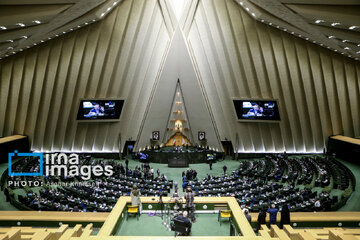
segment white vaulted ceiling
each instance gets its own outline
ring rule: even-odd
[[[33,15],[27,13],[23,2],[18,11],[8,10],[8,17],[0,19],[0,25],[6,25],[7,30],[0,30],[0,40],[14,36],[14,42],[0,41],[0,74],[0,137],[15,134],[24,134],[30,137],[33,150],[49,151],[118,152],[120,137],[122,144],[127,139],[137,140],[137,149],[149,145],[152,131],[159,130],[162,137],[166,129],[177,79],[180,81],[192,135],[197,136],[197,131],[206,131],[210,146],[221,149],[220,141],[227,139],[232,141],[236,152],[320,152],[326,144],[327,137],[333,134],[343,134],[351,137],[360,136],[360,62],[356,60],[359,28],[349,29],[353,23],[358,25],[354,10],[358,5],[357,1],[346,0],[341,2],[341,6],[334,0],[323,1],[297,0],[260,1],[256,0],[186,0],[177,19],[172,0],[124,0],[117,3],[108,1],[56,0],[56,4],[44,5],[39,1],[32,0]],[[278,98],[281,119],[280,123],[238,123],[232,101],[235,98]],[[123,98],[125,102],[120,121],[115,123],[82,123],[75,121],[80,98]],[[10,29],[19,20],[26,22],[34,21],[42,15],[41,24]],[[314,23],[314,16],[321,16],[324,22]],[[29,38],[21,38],[25,30],[29,32]],[[13,7],[10,0],[0,3]],[[331,27],[332,21],[342,22]],[[82,4],[83,8],[73,8],[77,4]],[[75,15],[67,14],[72,8]],[[335,13],[333,4],[340,10]]]

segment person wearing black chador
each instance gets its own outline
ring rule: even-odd
[[[286,225],[290,224],[290,213],[287,205],[285,203],[282,208],[281,214],[280,227],[282,230],[283,226],[284,225]]]

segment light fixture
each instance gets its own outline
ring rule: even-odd
[[[13,50],[13,47],[9,47],[6,49],[10,50]]]
[[[102,17],[106,14],[104,13],[102,13],[101,16]]]
[[[32,21],[37,24],[41,24],[41,21],[37,20]]]
[[[340,23],[336,22],[334,23],[332,23],[331,26],[333,26],[342,25]]]
[[[96,19],[93,19],[92,22],[96,22]]]
[[[359,26],[350,26],[349,29],[352,30],[356,28],[359,28]]]
[[[88,25],[88,22],[83,23],[86,25]]]
[[[320,45],[321,46],[323,46],[322,42]]]
[[[11,40],[7,40],[7,42],[13,43],[15,41]]]
[[[344,50],[350,50],[350,48],[349,47],[345,47]]]
[[[243,2],[240,2],[240,5],[243,6]]]
[[[65,31],[61,33],[65,34],[67,32]]]
[[[45,41],[43,40],[39,41],[42,43]]]
[[[350,41],[345,39],[341,41],[344,43],[348,42]]]
[[[358,54],[360,54],[360,51],[355,52]]]
[[[22,36],[22,38],[27,39],[29,37],[27,36]]]
[[[336,36],[331,36],[333,35],[327,37],[330,39],[336,38],[334,37]]]
[[[270,21],[269,25],[271,26],[272,24]]]
[[[17,23],[16,25],[21,27],[25,27],[25,24],[23,23]]]
[[[321,19],[317,20],[314,22],[318,24],[326,21],[322,20],[319,20]]]
[[[247,7],[245,8],[246,10],[247,11],[251,10]]]
[[[114,2],[113,5],[113,6],[117,5],[118,2]]]
[[[58,37],[60,35],[56,34],[55,37]]]
[[[4,26],[0,26],[0,29],[4,30],[8,29]]]
[[[251,13],[252,16],[255,17],[256,17],[255,13]]]
[[[360,44],[357,44],[358,47],[360,47]]]
[[[108,6],[107,11],[110,11],[111,9],[111,7],[109,7]]]
[[[262,20],[261,18],[261,22],[264,22],[263,18]]]
[[[309,40],[308,36],[307,38],[306,36],[305,40]]]

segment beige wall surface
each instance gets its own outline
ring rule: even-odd
[[[360,136],[360,62],[356,61],[254,20],[232,0],[187,1],[186,9],[192,14],[185,14],[180,26],[184,35],[193,68],[191,77],[196,83],[192,88],[190,82],[184,95],[186,104],[191,105],[189,118],[195,135],[205,118],[214,146],[226,138],[232,141],[237,152],[273,152],[277,151],[300,152],[321,152],[328,136],[334,134],[343,134],[351,137]],[[153,100],[161,99],[155,95],[170,94],[160,91],[162,71],[177,26],[164,0],[125,0],[103,20],[38,45],[13,56],[0,60],[0,136],[23,134],[30,137],[33,150],[48,151],[118,152],[120,134],[122,144],[128,139],[140,140],[138,148],[148,144],[151,131],[166,128],[167,119],[163,120],[164,126],[159,125],[149,112]],[[279,100],[281,123],[245,123],[237,121],[232,102],[232,98],[273,98]],[[119,123],[87,123],[75,121],[80,98],[125,98],[125,104]],[[198,108],[203,109],[204,119],[195,115]],[[196,93],[198,106],[192,105],[191,97]],[[174,93],[175,85],[171,89],[171,95]]]
[[[194,19],[189,27],[185,31],[192,54],[200,74],[200,78],[205,88],[221,139],[230,138],[238,152],[277,152],[285,150],[289,152],[321,152],[326,143],[328,136],[334,134],[343,134],[351,137],[360,136],[360,62],[356,61],[277,29],[256,21],[232,0],[202,0],[197,2],[197,8]],[[281,123],[246,123],[237,121],[232,102],[232,98],[272,98],[279,99]]]

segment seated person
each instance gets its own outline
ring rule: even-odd
[[[175,219],[186,223],[186,228],[187,226],[188,230],[186,234],[186,235],[190,235],[192,223],[190,221],[188,217],[188,212],[186,211],[184,211],[178,215]]]

